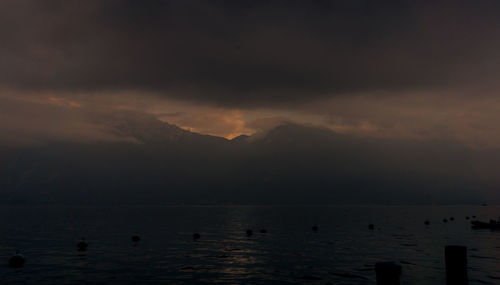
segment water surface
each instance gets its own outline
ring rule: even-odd
[[[500,233],[487,230],[472,230],[464,217],[475,215],[480,219],[497,218],[500,214],[500,207],[450,206],[187,206],[172,207],[150,206],[77,207],[63,206],[0,207],[0,263],[0,279],[2,284],[22,283],[43,284],[151,284],[164,282],[171,284],[216,283],[281,284],[298,283],[321,284],[375,284],[374,265],[377,261],[395,261],[403,265],[402,284],[445,284],[444,247],[448,243],[468,246],[470,284],[500,284]],[[7,266],[8,258],[19,248],[28,260],[23,269],[12,269]],[[84,236],[90,244],[88,250],[83,253],[76,251],[76,242]],[[134,234],[140,235],[142,240],[134,245],[129,237]],[[201,239],[195,242],[191,239],[193,232],[200,232]],[[245,231],[253,228],[254,235],[247,238]],[[319,232],[313,232],[310,227],[316,223],[319,227]],[[375,231],[368,230],[368,223],[375,224]],[[455,221],[441,222],[445,218],[455,217]],[[429,226],[423,225],[426,218],[431,222]],[[264,227],[269,233],[258,233]]]

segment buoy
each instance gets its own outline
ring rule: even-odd
[[[81,251],[85,251],[87,249],[88,245],[88,244],[83,237],[77,244],[78,250]]]
[[[251,229],[247,229],[246,231],[246,235],[248,236],[252,236],[253,235],[253,231]]]
[[[400,285],[400,278],[402,271],[401,265],[391,262],[379,262],[375,264],[376,278],[376,285]]]
[[[9,259],[9,266],[13,268],[18,268],[23,267],[25,263],[25,259],[23,255],[18,252],[20,251],[16,251],[16,254]]]
[[[131,238],[132,242],[136,243],[140,241],[142,239],[137,235],[133,235]]]
[[[193,241],[196,241],[201,238],[201,235],[198,233],[193,233],[192,238],[193,236]]]

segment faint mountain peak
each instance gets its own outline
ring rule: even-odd
[[[132,138],[142,143],[155,143],[176,142],[182,140],[193,138],[197,138],[207,142],[207,140],[228,141],[224,138],[223,138],[195,133],[181,128],[173,124],[159,120],[155,115],[131,111],[121,111],[103,115],[103,116],[94,119],[106,128],[113,134],[119,137],[127,137]]]
[[[141,142],[146,143],[165,141],[176,141],[185,136],[191,134],[191,133],[176,126],[162,121],[152,115],[134,112],[118,112],[120,113],[113,114],[107,117],[105,123],[115,135],[134,138]]]
[[[244,142],[248,142],[248,139],[252,136],[241,134],[243,135],[240,135],[231,139],[230,141],[235,143]]]
[[[323,127],[308,125],[304,125],[296,123],[288,122],[279,125],[266,132],[258,133],[252,136],[249,140],[256,141],[263,141],[268,143],[272,142],[281,141],[293,141],[314,140],[333,139],[337,139],[343,137],[343,135],[329,129]]]

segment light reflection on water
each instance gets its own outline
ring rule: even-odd
[[[403,265],[402,284],[444,284],[444,246],[448,244],[462,244],[468,247],[470,283],[496,284],[500,283],[500,232],[471,230],[465,216],[477,215],[481,219],[486,220],[500,216],[500,207],[451,206],[447,207],[425,206],[353,206],[311,207],[307,206],[255,207],[244,206],[224,207],[61,207],[0,207],[0,260],[5,262],[0,268],[0,278],[2,285],[20,282],[36,284],[86,284],[105,283],[138,284],[162,282],[180,284],[205,283],[233,284],[238,283],[266,284],[295,283],[328,284],[374,284],[374,264],[379,261],[396,261]],[[27,258],[27,265],[21,269],[7,268],[8,257],[19,248]],[[89,243],[88,251],[83,253],[76,251],[76,242],[84,236]],[[136,245],[130,241],[131,234],[139,234],[142,240]],[[195,242],[191,239],[193,232],[200,232],[201,239]],[[246,237],[245,230],[253,228],[254,236]],[[444,224],[441,219],[453,216],[455,220]],[[320,225],[317,233],[310,231],[313,224]],[[368,223],[375,223],[375,231],[368,230]],[[432,222],[428,227],[422,224],[427,218]],[[261,228],[267,229],[269,233],[258,233]]]

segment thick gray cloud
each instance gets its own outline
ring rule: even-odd
[[[9,0],[0,2],[0,84],[3,88],[14,89],[73,91],[134,90],[152,91],[172,97],[229,106],[258,106],[298,102],[340,94],[375,91],[400,91],[494,85],[499,60],[500,40],[500,3],[495,1],[302,1],[47,1]]]

